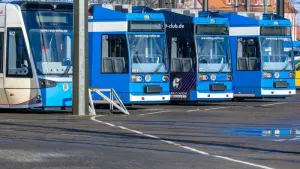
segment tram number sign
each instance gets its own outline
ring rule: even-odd
[[[10,31],[9,34],[11,36],[15,36],[15,31]]]

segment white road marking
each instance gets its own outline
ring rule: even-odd
[[[273,168],[272,168],[265,166],[252,163],[239,160],[237,160],[227,157],[223,156],[213,155],[214,157],[223,159],[234,162],[244,164],[251,166],[252,166],[265,169],[275,169]]]
[[[227,108],[231,108],[229,107],[216,107],[212,108],[204,109],[206,111],[215,110]]]
[[[139,116],[142,116],[155,114],[159,114],[167,112],[170,112],[166,110],[162,111],[154,112],[151,113],[139,114]]]
[[[296,140],[300,140],[300,138],[292,138],[294,139],[289,139],[293,141]]]
[[[198,150],[197,149],[186,146],[180,146],[180,147],[194,152],[204,155],[210,155],[206,152],[205,152]]]
[[[188,110],[185,112],[193,112],[200,111],[200,109],[196,109],[192,110]]]
[[[272,140],[278,142],[286,141],[286,139],[274,139],[276,140]]]
[[[257,164],[244,161],[238,160],[233,159],[228,157],[215,155],[210,155],[209,153],[193,148],[188,146],[184,146],[179,144],[172,141],[165,140],[153,135],[145,134],[139,131],[126,128],[126,127],[121,126],[117,126],[118,128],[132,132],[139,134],[146,137],[153,138],[157,139],[158,140],[168,144],[177,146],[177,147],[185,149],[190,151],[195,152],[202,155],[205,155],[217,158],[220,158],[225,160],[234,162],[247,165],[252,166],[259,168],[266,169],[275,169],[266,166],[260,165]],[[95,118],[100,116],[94,116],[90,118],[92,121],[97,122],[102,124],[107,125],[106,122],[100,121]],[[109,124],[108,126],[110,126]]]
[[[260,106],[265,107],[276,105],[285,104],[287,102],[276,102],[278,103],[266,104]]]

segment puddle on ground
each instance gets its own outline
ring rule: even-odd
[[[236,129],[224,130],[225,133],[233,135],[246,136],[256,136],[273,137],[287,137],[300,138],[300,129],[254,129],[249,128],[245,129]]]

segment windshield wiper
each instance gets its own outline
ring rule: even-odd
[[[281,71],[287,70],[285,69],[288,67],[290,63],[289,60],[284,67]]]
[[[226,63],[225,65],[224,62],[218,72],[219,73],[221,73],[225,67]]]
[[[71,67],[72,67],[72,63],[70,63],[71,61],[70,62],[69,60],[68,65],[63,74],[62,73],[62,77],[68,76],[68,73]]]
[[[160,64],[153,73],[156,74],[164,64],[162,63],[160,63]]]

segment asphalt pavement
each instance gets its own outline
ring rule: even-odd
[[[300,162],[300,94],[291,98],[283,99],[249,100],[242,102],[211,102],[195,104],[134,106],[129,108],[130,116],[118,114],[100,114],[96,116],[76,117],[67,112],[43,113],[36,111],[14,111],[2,110],[0,122],[0,161],[1,169],[25,169],[30,168],[35,169],[91,169],[95,168],[120,169],[139,169],[143,168],[156,169],[229,169],[258,168],[269,169],[273,168],[298,169]]]

